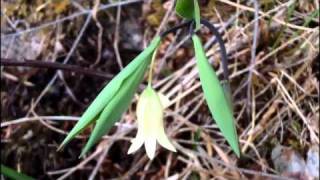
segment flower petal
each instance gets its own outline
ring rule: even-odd
[[[131,154],[135,152],[143,145],[144,141],[142,138],[136,137],[138,138],[133,139],[132,142],[132,143],[129,149],[127,154]]]
[[[142,129],[140,128],[140,124],[139,126],[136,137],[135,138],[131,140],[131,144],[132,143],[128,151],[128,154],[134,153],[135,152],[142,146],[144,142],[144,138]]]
[[[150,158],[148,159],[153,159],[155,155],[156,147],[156,139],[153,137],[147,137],[145,140],[145,147],[147,155]]]
[[[157,140],[160,145],[167,149],[171,151],[176,152],[176,149],[175,148],[170,141],[164,131],[163,129],[162,132],[160,130],[157,135]]]
[[[170,101],[168,97],[162,93],[158,92],[157,94],[160,100],[161,104],[163,108],[164,109],[165,109],[170,105]]]

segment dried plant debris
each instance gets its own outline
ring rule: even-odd
[[[149,160],[142,147],[132,155],[127,155],[129,149],[138,129],[136,113],[138,96],[147,86],[147,74],[142,78],[134,93],[126,111],[122,114],[121,118],[82,159],[77,158],[91,135],[96,124],[91,124],[73,139],[63,151],[57,152],[58,147],[102,88],[121,71],[120,60],[124,68],[148,46],[157,33],[161,33],[179,24],[186,22],[174,12],[173,0],[142,1],[138,0],[106,1],[55,0],[49,1],[1,0],[1,59],[19,63],[31,60],[37,62],[38,67],[31,67],[24,63],[18,66],[8,66],[1,61],[1,164],[38,179],[232,179],[319,179],[319,64],[319,2],[315,0],[303,1],[292,0],[288,1],[255,1],[199,0],[201,18],[207,19],[219,30],[227,52],[229,76],[235,126],[239,142],[240,158],[232,151],[211,115],[206,98],[210,93],[203,94],[192,40],[187,27],[170,33],[161,41],[154,64],[152,86],[154,90],[166,98],[166,107],[163,111],[163,128],[176,152],[172,152],[158,146],[153,146],[152,153],[153,160]],[[203,26],[196,34],[200,37],[208,66],[215,70],[219,82],[224,79],[221,50],[212,32]],[[92,17],[93,7],[97,7],[96,19]],[[258,2],[259,12],[255,13],[255,2]],[[119,4],[121,4],[120,18],[117,17]],[[73,68],[58,68],[67,64]],[[60,66],[51,67],[51,63]],[[258,27],[258,33],[253,30]],[[119,35],[116,39],[116,29]],[[235,142],[232,137],[229,142]],[[119,52],[117,58],[116,48]]]
[[[272,160],[275,168],[281,175],[299,179],[303,180],[306,179],[319,179],[319,147],[314,145],[310,147],[307,153],[307,157],[306,160],[296,151],[289,147],[281,146],[282,145],[277,145],[272,151]]]
[[[1,55],[4,57],[11,59],[16,59],[20,60],[27,59],[33,59],[31,60],[37,59],[45,47],[46,38],[42,33],[36,33],[38,34],[32,33],[34,34],[30,33],[27,37],[20,36],[16,38],[2,38],[1,41]]]
[[[314,145],[308,150],[307,154],[306,167],[306,171],[307,175],[311,178],[314,178],[319,179],[320,175],[319,174],[319,155],[319,147],[320,146]]]

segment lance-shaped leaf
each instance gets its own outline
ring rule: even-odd
[[[80,157],[81,157],[90,150],[93,145],[111,128],[116,121],[120,119],[123,112],[126,111],[132,99],[137,88],[141,81],[150,62],[151,56],[145,61],[136,69],[134,73],[130,75],[127,79],[125,79],[121,87],[116,94],[104,109],[100,116],[92,133],[91,134],[89,139],[86,145],[82,151]]]
[[[226,139],[229,144],[238,157],[240,156],[240,152],[239,147],[237,134],[235,126],[234,121],[233,113],[230,107],[229,100],[226,96],[215,72],[208,61],[204,52],[200,38],[196,35],[193,35],[192,38],[194,44],[195,54],[197,61],[197,66],[199,71],[199,75],[201,83],[205,98],[211,112],[212,116],[223,135]]]
[[[1,165],[1,174],[9,178],[17,180],[34,180],[35,178],[28,176],[22,173],[18,172],[17,171],[2,164]]]
[[[176,13],[180,16],[187,19],[194,19],[196,23],[196,30],[200,29],[200,11],[199,7],[198,0],[177,0],[175,8]]]
[[[122,86],[124,81],[140,68],[140,66],[146,62],[150,62],[150,58],[155,50],[158,46],[161,40],[161,37],[156,37],[145,50],[141,53],[130,63],[115,77],[107,84],[87,109],[82,116],[75,126],[64,140],[60,146],[59,149],[63,147],[66,144],[78,134],[85,128],[98,119],[100,115],[107,105],[114,97]],[[110,121],[111,126],[115,123]],[[110,122],[105,122],[108,123]]]

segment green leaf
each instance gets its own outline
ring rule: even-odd
[[[196,31],[200,29],[201,26],[200,21],[200,10],[198,2],[198,0],[194,0],[194,18],[196,23],[196,27],[195,29]]]
[[[196,35],[193,35],[192,38],[194,44],[195,54],[197,61],[197,66],[199,71],[199,75],[201,83],[205,98],[211,112],[212,116],[219,128],[223,135],[226,139],[229,144],[238,157],[240,156],[240,152],[239,147],[237,134],[234,122],[234,119],[232,110],[230,107],[229,101],[221,85],[215,72],[208,61],[204,52],[200,38]]]
[[[33,180],[35,179],[31,177],[21,173],[17,172],[17,171],[2,164],[1,165],[1,174],[3,174],[3,175],[12,179],[19,180]]]
[[[120,119],[123,112],[126,111],[132,99],[137,88],[141,81],[150,62],[151,56],[147,61],[143,62],[139,68],[128,78],[124,81],[122,86],[119,90],[115,96],[105,108],[101,114],[91,135],[86,145],[82,151],[80,157],[81,157],[89,151],[93,145],[97,143],[97,142],[103,135],[107,133],[116,121]]]
[[[177,0],[175,8],[176,13],[180,16],[187,19],[193,19],[194,17],[194,3],[190,0]]]
[[[233,114],[233,108],[232,97],[231,92],[230,85],[228,81],[222,81],[222,84],[221,82],[224,92],[224,93],[228,101],[229,107],[231,110]]]
[[[125,80],[133,74],[145,61],[149,61],[150,57],[154,51],[158,46],[161,40],[161,37],[156,37],[145,50],[141,53],[129,64],[114,78],[107,84],[87,109],[82,116],[75,126],[61,144],[59,148],[60,149],[65,145],[85,128],[98,119],[103,110],[112,100],[119,90]]]
[[[196,23],[196,29],[194,30],[199,30],[200,28],[200,10],[198,2],[198,0],[177,0],[175,10],[178,15],[184,18],[189,19],[194,19]]]
[[[194,30],[199,30],[200,28],[200,10],[198,2],[198,0],[177,0],[176,7],[176,13],[180,16],[187,19],[194,19],[196,23],[196,29]]]

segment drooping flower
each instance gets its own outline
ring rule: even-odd
[[[135,92],[143,78],[146,71],[149,65],[152,60],[153,55],[159,45],[161,41],[161,37],[157,36],[143,52],[142,52],[133,60],[119,73],[107,84],[95,99],[86,110],[81,117],[77,123],[72,129],[67,136],[60,145],[59,149],[61,149],[86,128],[94,123],[94,128],[92,132],[88,141],[85,146],[82,150],[80,157],[83,157],[112,127],[121,117],[123,113],[127,110],[130,104],[131,100],[134,96]]]
[[[138,101],[137,108],[136,113],[137,111],[138,131],[136,137],[131,141],[132,143],[128,151],[128,154],[131,154],[135,152],[144,144],[146,151],[147,155],[150,159],[154,159],[156,148],[156,141],[162,146],[171,151],[176,152],[175,146],[173,146],[165,133],[163,121],[163,113],[164,107],[161,101],[159,96],[151,86],[148,86],[142,93]]]

